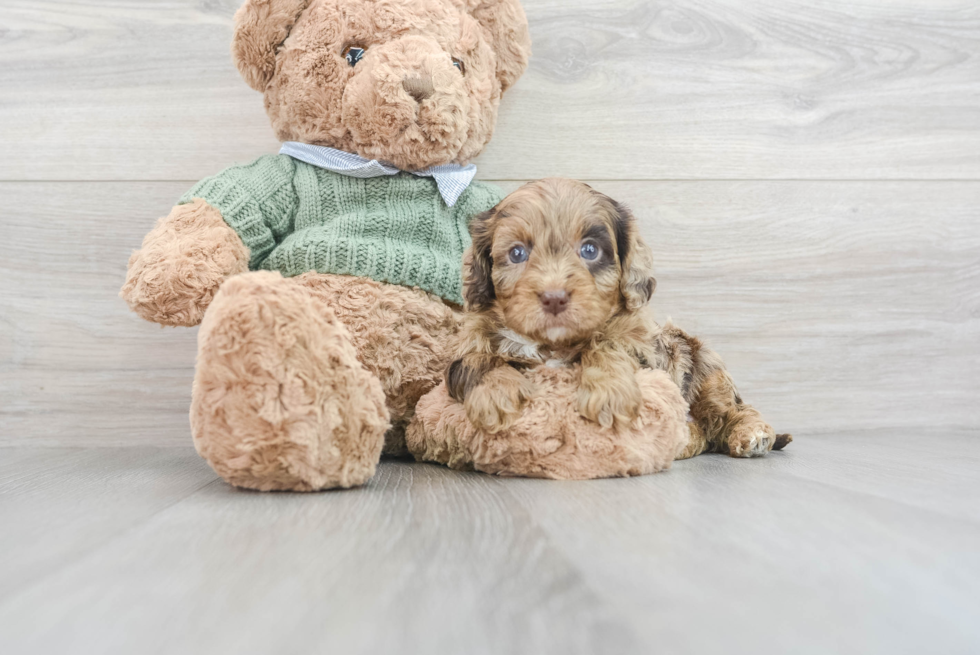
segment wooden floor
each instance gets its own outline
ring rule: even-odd
[[[191,449],[187,418],[197,330],[162,329],[135,318],[117,296],[129,255],[155,221],[198,179],[278,149],[259,96],[240,79],[229,56],[231,17],[241,0],[3,0],[0,4],[0,655],[31,653],[606,653],[980,653],[980,195],[980,4],[974,0],[524,0],[536,52],[526,75],[505,96],[494,140],[477,162],[481,178],[512,189],[525,180],[560,174],[585,180],[633,208],[656,257],[655,311],[703,337],[724,356],[745,398],[796,440],[786,452],[747,463],[714,456],[678,463],[672,472],[641,479],[570,483],[496,479],[408,463],[386,463],[365,489],[308,496],[242,493],[221,484]]]
[[[0,653],[283,653],[706,653],[967,654],[980,650],[980,433],[880,433],[804,439],[765,459],[745,461],[710,455],[678,463],[670,472],[641,478],[568,483],[497,478],[414,463],[386,462],[366,488],[310,495],[264,494],[234,490],[216,478],[190,448],[4,448],[0,462]]]

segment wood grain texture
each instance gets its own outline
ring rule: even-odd
[[[676,182],[595,182],[595,187],[632,206],[654,251],[659,284],[654,303],[659,319],[669,318],[705,339],[725,357],[745,398],[759,407],[778,429],[805,435],[855,429],[965,427],[975,425],[974,404],[980,392],[980,208],[976,183]],[[130,251],[191,182],[170,183],[0,183],[0,194],[21,212],[3,217],[6,254],[0,265],[0,444],[170,445],[189,443],[188,408],[196,344],[195,329],[165,329],[139,320],[117,296]]]
[[[310,495],[244,493],[214,480],[189,448],[57,449],[5,448],[2,475],[19,478],[1,486],[5,552],[41,547],[34,560],[44,571],[0,596],[0,652],[11,655],[46,652],[101,653],[428,653],[712,653],[967,654],[980,648],[980,530],[977,435],[932,433],[927,435],[937,448],[964,453],[965,459],[923,458],[915,469],[907,468],[907,453],[920,451],[923,433],[844,434],[795,442],[792,449],[755,462],[710,455],[678,463],[670,472],[635,479],[586,482],[504,480],[422,464],[386,463],[363,489]],[[90,548],[54,549],[47,545],[79,530],[87,515]],[[0,581],[19,576],[17,558],[1,557]],[[949,477],[971,475],[970,484],[946,486]],[[924,504],[908,493],[926,490],[932,498]],[[945,508],[958,507],[967,512],[955,518]],[[853,464],[875,460],[874,470]],[[900,470],[905,490],[894,483]]]
[[[277,149],[259,96],[240,80],[229,55],[231,17],[241,0],[4,0],[0,5],[0,580],[0,653],[469,653],[710,653],[972,654],[980,651],[980,443],[974,414],[980,387],[980,6],[974,0],[786,0],[525,0],[536,51],[528,73],[505,98],[495,139],[479,161],[482,178],[516,181],[558,174],[583,179],[634,208],[657,261],[656,311],[707,339],[726,359],[744,396],[797,439],[787,451],[753,462],[706,455],[649,478],[574,483],[499,479],[419,464],[385,463],[365,488],[313,496],[238,492],[221,482],[191,449],[187,417],[197,332],[142,323],[117,296],[128,258],[151,226],[195,180]]]
[[[972,0],[888,0],[883,2],[718,0],[678,3],[649,0],[525,0],[536,51],[529,72],[506,97],[495,140],[479,162],[484,176],[495,179],[523,179],[554,175],[593,179],[879,179],[884,178],[979,179],[980,170],[980,6]],[[239,0],[87,0],[5,0],[0,11],[0,180],[197,180],[236,162],[250,161],[277,148],[258,96],[240,80],[229,58],[230,22]]]
[[[84,557],[141,522],[175,504],[203,487],[216,481],[216,476],[191,448],[180,449],[140,448],[90,449],[69,448],[55,449],[0,449],[0,514],[5,527],[0,533],[0,555],[9,564],[0,568],[0,598],[10,598],[39,580],[49,576],[66,562]]]
[[[196,329],[163,328],[143,321],[130,312],[119,296],[128,258],[159,215],[165,215],[189,183],[102,184],[98,183],[0,183],[0,194],[9,206],[23,207],[15,214],[4,208],[2,217],[8,254],[0,268],[0,441],[39,444],[80,443],[173,445],[188,443],[190,391],[196,347]]]

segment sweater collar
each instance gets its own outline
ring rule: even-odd
[[[395,175],[403,171],[391,165],[377,160],[369,160],[354,154],[328,147],[306,144],[298,142],[284,142],[279,153],[309,164],[341,174],[357,178],[369,178]],[[477,170],[475,165],[446,164],[417,171],[406,171],[416,176],[433,178],[443,199],[448,207],[453,207],[474,179]]]

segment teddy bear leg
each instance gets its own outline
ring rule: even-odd
[[[330,309],[315,299],[303,286],[270,271],[236,275],[221,286],[204,317],[199,334],[199,347],[191,410],[192,435],[197,450],[220,476],[233,485],[262,490],[309,491],[362,484],[374,474],[389,423],[381,382],[361,365],[347,330]]]
[[[385,394],[391,425],[385,439],[383,455],[410,457],[405,441],[405,428],[413,417],[417,401],[441,382],[455,348],[461,314],[436,297],[421,290],[383,283],[360,277],[328,274],[308,273],[292,279],[325,306],[330,307],[340,322],[345,325],[360,361],[380,382]]]

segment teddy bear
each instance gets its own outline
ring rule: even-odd
[[[232,54],[244,81],[262,94],[273,129],[283,144],[281,152],[230,168],[197,184],[152,228],[130,260],[121,296],[138,316],[165,326],[200,326],[190,416],[194,446],[218,474],[233,485],[252,489],[307,491],[361,485],[373,475],[381,454],[406,455],[405,431],[419,399],[441,381],[459,325],[462,296],[461,256],[469,244],[468,219],[495,206],[504,195],[494,186],[476,181],[472,161],[491,139],[502,94],[524,73],[531,52],[527,19],[518,0],[247,0],[235,15]]]

